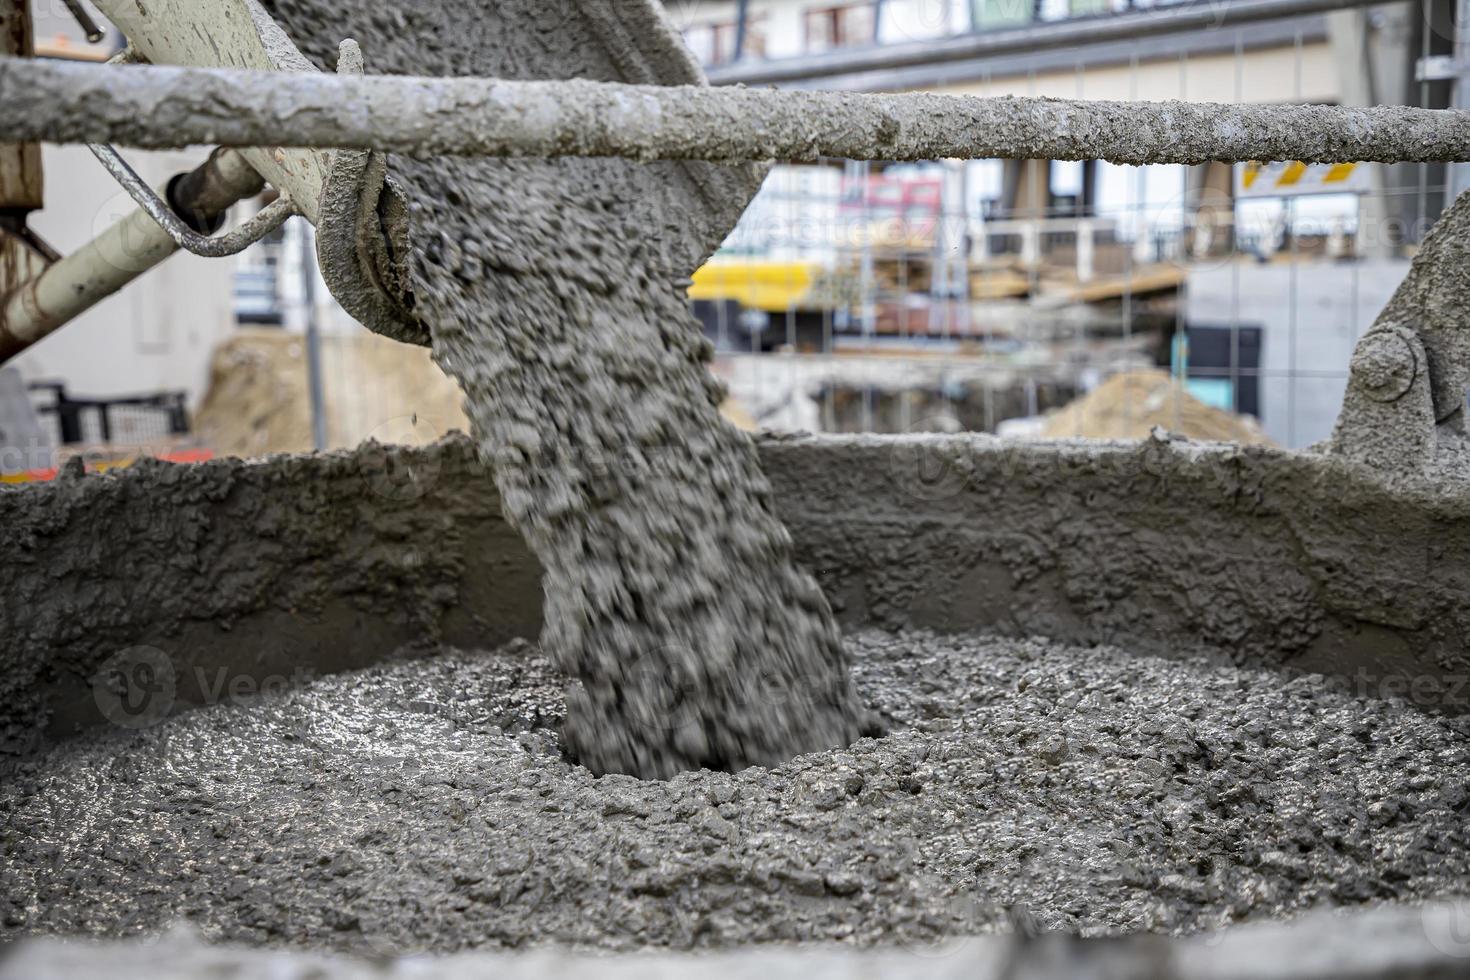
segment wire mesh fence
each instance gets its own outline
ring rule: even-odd
[[[722,355],[716,364],[757,425],[825,431],[905,431],[913,427],[1023,434],[1132,435],[1151,422],[1205,438],[1265,438],[1296,449],[1327,437],[1340,404],[1352,348],[1401,280],[1415,247],[1448,198],[1449,168],[1437,165],[1308,167],[1295,164],[1122,167],[1101,163],[938,162],[924,165],[829,161],[815,167],[778,167],[720,255],[695,277],[695,306]],[[1215,39],[1212,54],[1163,57],[1141,43],[1125,55],[1129,98],[1260,98],[1260,71],[1268,70],[1275,100],[1293,102],[1351,98],[1350,61],[1339,51],[1324,59],[1342,32],[1319,16],[1260,46],[1244,28]],[[1454,46],[1454,25],[1442,23],[1445,4],[1395,4],[1418,37],[1418,83],[1404,86],[1407,102],[1434,109],[1451,104],[1447,83],[1424,80],[1423,61]],[[1115,96],[1118,70],[1077,61],[1070,74],[1074,91],[1058,93],[1057,71],[977,80],[974,94]],[[1154,368],[1174,383],[1105,383],[1110,376]],[[1107,395],[1095,410],[1045,414],[1100,388]],[[1066,11],[1036,11],[1036,19],[1061,19]],[[1202,409],[1244,417],[1237,426]]]
[[[904,163],[826,160],[814,165],[777,165],[724,247],[692,277],[690,307],[718,351],[713,368],[730,386],[729,416],[747,427],[822,432],[972,431],[1024,436],[1138,436],[1156,424],[1194,437],[1308,446],[1328,436],[1340,404],[1352,348],[1400,282],[1418,243],[1454,191],[1456,170],[1440,165],[1231,165],[1125,167],[1100,162],[992,161]],[[1049,49],[1024,71],[997,61],[939,89],[977,94],[1239,102],[1386,102],[1440,108],[1453,104],[1455,81],[1432,69],[1458,42],[1451,3],[1413,0],[1374,8],[1353,24],[1321,12],[1179,38],[1111,42],[1104,54]],[[322,373],[329,445],[348,445],[369,436],[385,441],[419,441],[465,423],[455,395],[424,356],[379,352],[380,341],[334,315],[323,315]],[[669,6],[692,45],[714,67],[735,57],[720,26],[735,5],[691,2]],[[1000,6],[946,4],[912,34],[896,27],[878,45],[971,30]],[[771,0],[752,4],[762,36],[745,59],[782,57],[781,23],[798,23]],[[1028,14],[1033,24],[1138,11],[1144,4],[1042,5]],[[828,50],[835,35],[830,4],[819,19]],[[888,0],[879,23],[892,25],[903,0]],[[287,317],[286,331],[301,330],[304,319]]]

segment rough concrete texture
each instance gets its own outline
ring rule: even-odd
[[[1463,273],[1470,258],[1470,194],[1463,194],[1446,210],[1426,236],[1400,286],[1355,349],[1344,403],[1329,444],[1330,450],[1391,475],[1409,472],[1432,472],[1448,486],[1464,486],[1470,439],[1466,427],[1466,390],[1470,383],[1470,324],[1465,323],[1470,290]]]
[[[1163,656],[1200,648],[1252,663],[1346,677],[1355,691],[1385,691],[1462,712],[1470,707],[1470,671],[1462,640],[1469,632],[1470,498],[1429,479],[1398,479],[1328,456],[1161,441],[1140,444],[1008,443],[986,436],[890,438],[790,438],[758,443],[779,515],[792,532],[798,562],[814,570],[844,625],[1043,635],[1082,645],[1109,643]],[[0,596],[0,630],[7,639],[7,670],[0,673],[0,731],[9,754],[98,721],[98,671],[107,662],[156,650],[168,658],[177,683],[177,708],[205,702],[220,679],[287,677],[366,666],[406,645],[487,647],[540,631],[539,566],[501,516],[499,498],[467,439],[456,437],[423,449],[382,448],[253,462],[225,460],[185,467],[155,463],[101,476],[0,492],[0,562],[11,574]]]
[[[612,956],[548,949],[515,954],[482,952],[427,956],[357,958],[309,952],[208,945],[185,926],[145,941],[72,941],[44,938],[22,940],[0,957],[0,980],[61,980],[102,975],[119,980],[501,980],[597,975],[612,980],[682,980],[690,976],[760,980],[824,980],[849,977],[920,978],[924,980],[1137,980],[1140,976],[1158,980],[1405,980],[1460,980],[1470,952],[1463,930],[1470,902],[1408,907],[1381,907],[1362,913],[1312,913],[1290,923],[1252,923],[1223,932],[1180,938],[1145,935],[1085,939],[1061,935],[972,937],[932,947],[853,950],[841,947],[789,949],[767,947],[727,952],[678,953],[666,952]]]
[[[144,460],[116,476],[90,476],[0,493],[0,553],[9,575],[0,596],[0,631],[7,639],[6,669],[0,675],[0,751],[25,752],[48,731],[58,735],[97,719],[97,670],[112,658],[137,659],[158,648],[171,658],[180,706],[204,703],[215,675],[268,677],[362,666],[413,642],[499,642],[534,630],[538,622],[536,573],[517,534],[506,526],[467,441],[451,440],[424,454],[367,445],[352,453],[278,458],[258,463],[223,460],[188,467]]]
[[[1017,443],[981,436],[798,438],[770,443],[764,453],[779,499],[797,496],[801,512],[788,521],[826,525],[799,553],[809,567],[822,569],[824,589],[844,615],[889,627],[990,628],[1086,643],[1119,643],[1154,654],[1201,647],[1222,651],[1236,661],[1351,676],[1371,691],[1381,682],[1424,703],[1470,709],[1470,659],[1464,647],[1466,571],[1456,565],[1467,541],[1467,497],[1459,485],[1424,476],[1386,474],[1329,456],[1253,447],[1193,444],[1158,434],[1142,443]]]
[[[391,162],[413,215],[416,313],[431,330],[435,360],[464,388],[471,427],[493,469],[505,517],[522,533],[544,569],[542,643],[575,681],[563,734],[569,751],[592,770],[660,778],[698,767],[735,770],[853,741],[866,724],[850,689],[837,624],[814,578],[794,565],[790,536],[777,519],[753,443],[718,413],[725,395],[706,368],[712,352],[677,285],[717,246],[734,222],[721,225],[689,219],[701,196],[691,177],[713,168],[650,167],[620,160],[395,159]],[[658,6],[619,0],[574,5],[520,0],[481,7],[471,19],[456,2],[420,3],[393,25],[375,1],[281,0],[270,7],[309,56],[326,65],[343,33],[357,35],[376,70],[428,74],[625,76],[619,57],[639,11],[658,24]],[[649,724],[662,713],[657,685],[668,676],[679,676],[687,692],[679,726]],[[672,30],[664,26],[665,59],[688,59]],[[792,697],[778,703],[750,693],[761,686],[788,690]],[[311,31],[325,13],[331,35]]]
[[[1131,932],[1188,933],[1325,906],[1361,906],[1464,894],[1470,871],[1470,720],[1428,716],[1407,703],[1351,697],[1320,681],[1188,658],[1174,661],[1033,640],[861,632],[848,639],[859,691],[894,727],[891,735],[736,774],[697,772],[658,782],[592,774],[562,758],[554,728],[564,712],[563,679],[523,641],[490,653],[451,652],[322,679],[303,689],[195,711],[138,731],[109,728],[0,770],[4,887],[0,889],[0,935],[144,935],[183,919],[212,941],[388,954],[551,943],[611,949],[727,947],[747,943],[820,940],[926,948],[948,937],[1015,929],[1098,935]]]
[[[394,80],[159,67],[120,72],[88,64],[0,62],[0,129],[24,139],[173,148],[208,141],[230,146],[285,145],[382,149],[421,156],[451,155],[528,157],[601,156],[667,160],[814,162],[825,157],[886,160],[983,159],[1102,159],[1126,165],[1262,160],[1345,161],[1458,161],[1470,158],[1470,114],[1396,106],[1253,105],[1169,102],[1107,102],[1018,97],[975,98],[921,93],[885,94],[730,87],[721,88],[430,78]],[[435,74],[432,56],[406,73]],[[571,0],[554,0],[546,5],[558,16]],[[482,72],[485,63],[467,58],[464,68]]]

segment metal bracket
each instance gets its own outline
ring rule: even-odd
[[[386,155],[377,151],[337,150],[330,155],[322,187],[317,225],[317,252],[320,271],[331,292],[348,313],[375,332],[403,342],[427,346],[431,340],[427,329],[412,313],[414,302],[411,286],[408,209],[399,190],[388,175]],[[338,74],[363,75],[364,63],[360,46],[349,38],[339,45]]]
[[[1330,444],[1332,452],[1390,474],[1426,471],[1434,462],[1438,447],[1429,360],[1416,325],[1379,324],[1362,337],[1354,350],[1345,397]]]
[[[204,238],[179,222],[179,214],[192,219],[195,228],[214,230],[224,211],[237,202],[260,194],[265,184],[257,171],[235,150],[216,150],[203,165],[169,183],[166,195],[179,206],[177,215],[150,190],[141,207],[89,242],[45,267],[24,269],[12,286],[4,261],[0,261],[0,363],[29,347],[176,252],[181,239],[208,254],[224,254],[241,242]],[[244,232],[241,239],[252,239],[275,218],[267,214]],[[120,174],[126,184],[140,180],[123,162],[112,161],[121,165]],[[0,259],[7,239],[0,234]],[[102,147],[104,160],[111,151]]]
[[[277,229],[289,218],[299,213],[294,203],[285,196],[280,197],[232,232],[218,237],[199,234],[184,223],[168,203],[158,196],[151,188],[112,147],[89,143],[89,149],[136,203],[159,225],[180,248],[202,257],[218,258],[237,254]]]
[[[1470,282],[1461,271],[1470,248],[1470,196],[1467,192],[1451,203],[1426,235],[1401,284],[1354,351],[1342,409],[1328,447],[1331,453],[1387,471],[1387,475],[1420,473],[1470,462],[1470,437],[1466,431],[1466,400],[1470,379]]]
[[[237,229],[219,237],[201,233],[187,224],[171,203],[160,198],[112,146],[87,143],[89,149],[109,173],[149,217],[153,219],[181,249],[202,257],[215,258],[235,255],[272,233],[291,217],[302,213],[285,193]],[[146,58],[129,43],[125,48],[109,59],[108,64],[121,65],[145,62]]]
[[[64,4],[85,35],[86,39],[89,43],[95,44],[105,39],[105,31],[99,26],[79,0],[63,0]]]
[[[343,308],[369,328],[396,339],[427,345],[429,333],[412,315],[413,302],[408,265],[410,251],[407,204],[386,175],[386,160],[381,154],[332,153],[303,146],[253,146],[239,152],[276,189],[293,200],[298,211],[318,228],[318,258],[327,286]],[[278,72],[315,73],[319,70],[305,58],[258,0],[147,0],[94,0],[95,5],[119,28],[141,55],[156,64],[249,68]],[[354,42],[344,46],[338,72],[362,74],[362,57]]]

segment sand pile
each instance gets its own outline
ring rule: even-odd
[[[348,336],[329,336],[321,340],[327,423],[327,449],[353,448],[369,437],[383,443],[424,445],[452,430],[469,431],[459,387],[439,369],[425,349],[404,345],[365,331]],[[211,365],[210,387],[196,414],[195,427],[199,441],[217,454],[245,457],[309,451],[313,448],[304,340],[302,336],[277,329],[249,328],[240,330],[216,349]],[[733,400],[727,400],[720,410],[735,426],[754,432],[759,425]]]
[[[386,443],[425,444],[453,429],[468,430],[459,387],[434,364],[427,351],[366,332],[321,338],[328,448],[351,448],[369,438]],[[212,361],[210,386],[194,421],[200,441],[218,454],[248,457],[280,452],[309,452],[313,447],[305,342],[301,335],[268,328],[242,329],[217,348]]]
[[[1196,398],[1163,371],[1142,369],[1116,373],[1087,395],[1048,415],[1041,435],[1050,438],[1145,439],[1154,427],[1161,426],[1170,432],[1205,441],[1227,441],[1245,444],[1270,444],[1255,420],[1207,405]]]

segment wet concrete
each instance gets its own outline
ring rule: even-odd
[[[0,897],[0,935],[144,935],[184,919],[211,941],[391,954],[554,943],[610,949],[714,947],[813,939],[924,948],[943,938],[1006,930],[1188,933],[1325,906],[1365,906],[1462,894],[1470,877],[1470,721],[1429,716],[1404,703],[1354,697],[1320,681],[1192,658],[1166,660],[1045,641],[860,631],[848,640],[860,695],[894,726],[892,735],[737,774],[690,772],[662,782],[593,774],[563,759],[555,730],[565,708],[562,676],[524,642],[489,653],[455,652],[325,678],[296,691],[207,708],[133,731],[113,727],[6,766],[0,776],[5,881]],[[677,720],[680,690],[665,688],[666,720]]]
[[[730,229],[714,223],[730,202],[693,222],[689,212],[702,208],[700,177],[753,183],[753,171],[645,166],[621,160],[395,159],[391,163],[413,214],[416,313],[430,328],[436,362],[459,381],[482,457],[491,461],[505,517],[525,538],[543,568],[543,645],[575,681],[564,732],[569,751],[595,771],[658,777],[701,767],[735,770],[851,742],[867,725],[852,696],[835,618],[813,577],[796,566],[751,439],[719,416],[723,392],[706,368],[713,353],[677,286]],[[358,35],[374,71],[393,73],[621,77],[640,7],[666,62],[689,57],[653,6],[622,2],[570,4],[525,0],[490,5],[467,19],[459,3],[419,3],[394,30],[381,30],[380,4],[293,0],[272,9],[308,54],[326,62],[344,33]],[[656,684],[674,674],[689,688],[683,725],[653,729],[645,722],[659,711]],[[779,686],[793,695],[779,704],[749,696],[748,686]],[[331,36],[309,31],[325,11]]]
[[[1433,480],[1394,479],[1332,457],[1155,440],[1141,444],[1009,443],[985,436],[899,438],[852,437],[763,439],[758,445],[780,518],[791,529],[797,560],[816,573],[843,626],[1035,635],[1169,656],[1200,649],[1246,664],[1335,675],[1356,692],[1398,694],[1426,707],[1470,708],[1470,668],[1462,640],[1469,632],[1470,498]],[[535,640],[541,628],[540,567],[501,515],[499,498],[470,441],[460,436],[421,450],[368,445],[354,451],[256,461],[219,460],[190,467],[148,462],[120,472],[0,492],[0,564],[11,572],[0,599],[8,669],[0,673],[0,754],[19,754],[106,719],[109,677],[163,657],[175,681],[173,711],[208,702],[221,684],[318,675],[379,662],[399,649],[491,648],[515,636]]]
[[[756,450],[711,430],[700,348],[680,332],[672,283],[716,234],[659,193],[701,182],[691,171],[613,171],[585,162],[444,165],[399,164],[430,226],[456,232],[423,245],[423,303],[441,313],[438,355],[478,400],[489,474],[466,444],[183,468],[144,464],[134,472],[0,495],[0,560],[22,571],[0,607],[18,653],[0,691],[10,758],[0,765],[3,935],[145,935],[185,916],[210,940],[383,954],[553,943],[620,949],[821,940],[925,948],[938,940],[998,930],[1186,933],[1323,906],[1414,902],[1466,891],[1467,721],[1376,696],[1390,686],[1438,708],[1464,697],[1466,495],[1455,487],[1321,457],[1151,441],[1140,447],[1006,446],[987,439],[787,440],[759,446],[772,486],[757,477]],[[789,561],[814,569],[844,622],[889,627],[849,637],[858,695],[892,733],[734,774],[697,772],[649,783],[595,771],[774,761],[776,744],[711,729],[709,690],[737,721],[811,717],[786,699],[792,688],[833,689],[836,619],[814,598],[816,680],[789,661],[738,686],[673,668],[743,642],[714,643],[720,616],[772,598],[750,582],[678,577],[657,532],[703,543],[694,564],[714,571],[741,525],[756,528],[748,555],[776,565],[779,600],[816,592]],[[487,39],[415,8],[364,12],[281,0],[275,7],[323,60],[346,27],[388,58],[405,32],[436,38],[445,69],[484,71],[466,51]],[[717,595],[721,614],[621,683],[637,704],[590,705],[585,682],[570,704],[598,721],[567,726],[566,684],[623,670],[648,641],[620,624],[666,621],[616,591],[627,580],[645,597]],[[509,32],[486,48],[516,64],[560,50],[584,28],[548,22],[545,31]],[[571,532],[591,512],[638,547],[605,555]],[[657,419],[652,441],[699,449],[671,460],[610,438]],[[551,656],[499,639],[534,633],[544,584]],[[731,515],[673,491],[702,476]],[[566,180],[600,201],[597,222],[574,212]],[[456,211],[496,214],[498,231],[469,233]],[[606,411],[614,391],[641,410],[615,425]],[[112,723],[59,743],[90,710]],[[578,630],[613,634],[590,658]],[[274,663],[311,669],[267,686]],[[557,9],[501,5],[521,22]],[[611,716],[624,739],[592,744]],[[639,389],[652,376],[678,399]],[[598,619],[568,615],[586,597]]]

